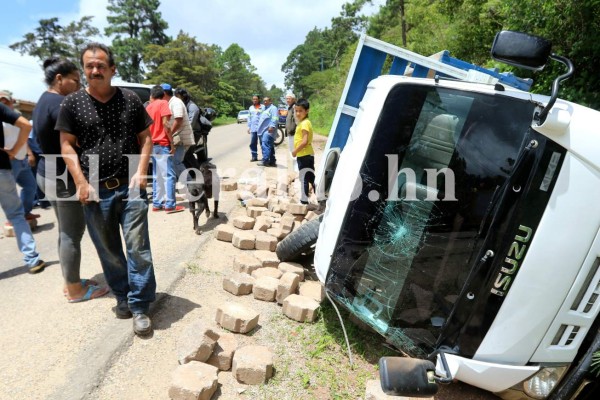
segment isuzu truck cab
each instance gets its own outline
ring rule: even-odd
[[[558,98],[559,84],[573,73],[571,61],[551,53],[550,43],[541,38],[510,31],[498,33],[491,53],[495,59],[530,69],[541,69],[549,59],[563,63],[568,71],[556,79],[551,96],[535,95],[495,78],[488,80],[447,79],[448,72],[436,72],[433,79],[388,74],[369,79],[355,107],[344,102],[353,89],[346,89],[328,144],[331,154],[340,154],[337,165],[326,160],[321,167],[326,173],[320,182],[328,196],[315,250],[315,269],[329,296],[379,333],[409,357],[380,359],[381,385],[387,394],[428,398],[437,392],[437,384],[458,380],[489,391],[505,399],[570,399],[590,397],[597,375],[589,370],[592,359],[600,344],[598,315],[600,306],[600,112]],[[388,45],[378,49],[391,57],[401,57]],[[351,71],[348,86],[358,78]],[[341,142],[337,132],[345,131],[345,138]]]

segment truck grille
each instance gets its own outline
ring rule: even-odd
[[[600,258],[596,258],[592,267],[587,277],[578,294],[572,304],[570,311],[581,316],[586,316],[593,312],[600,296],[600,275],[599,277]],[[585,335],[586,329],[581,330],[581,326],[565,324],[562,324],[558,330],[552,342],[552,345],[564,346],[568,346],[575,341],[580,333]]]

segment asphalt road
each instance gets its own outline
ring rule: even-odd
[[[52,210],[35,210],[41,214],[38,227],[34,232],[38,250],[48,266],[41,274],[29,275],[13,238],[0,236],[0,399],[82,399],[98,384],[120,350],[133,341],[132,320],[117,320],[112,310],[116,302],[112,295],[82,303],[69,304],[62,295],[62,276],[57,253],[57,224]],[[151,311],[156,312],[183,275],[186,261],[190,261],[209,236],[193,234],[191,217],[188,211],[170,215],[149,211],[150,237],[158,289],[158,299]],[[222,176],[238,177],[248,165],[249,153],[248,147],[249,139],[244,125],[234,125],[213,128],[209,136],[209,155]],[[81,277],[104,282],[101,267],[95,250],[86,232],[82,242]],[[221,198],[220,213],[224,216],[236,204],[232,193]],[[208,220],[207,229],[219,224],[218,220]],[[207,221],[203,216],[199,222],[203,224]]]

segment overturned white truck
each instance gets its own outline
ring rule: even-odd
[[[600,344],[598,313],[600,306],[600,208],[600,112],[558,98],[559,83],[573,73],[571,61],[551,53],[551,43],[541,38],[506,30],[497,35],[491,53],[495,59],[534,70],[542,68],[550,58],[566,65],[567,72],[555,80],[550,97],[527,93],[530,82],[492,71],[469,72],[470,66],[432,60],[363,36],[329,138],[319,186],[328,198],[320,228],[315,253],[316,272],[331,297],[413,358],[385,358],[379,361],[383,390],[390,395],[432,396],[440,382],[463,381],[509,399],[581,399],[594,397],[595,375],[589,371],[592,357]],[[412,67],[412,77],[398,76],[408,70]],[[434,79],[424,79],[433,69]]]

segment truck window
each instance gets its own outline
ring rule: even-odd
[[[340,301],[397,346],[411,354],[423,356],[431,352],[467,278],[474,258],[481,249],[479,232],[495,193],[507,179],[530,128],[534,106],[528,102],[499,95],[489,95],[442,88],[401,84],[391,90],[374,132],[361,170],[362,186],[361,193],[348,207],[326,282]]]

